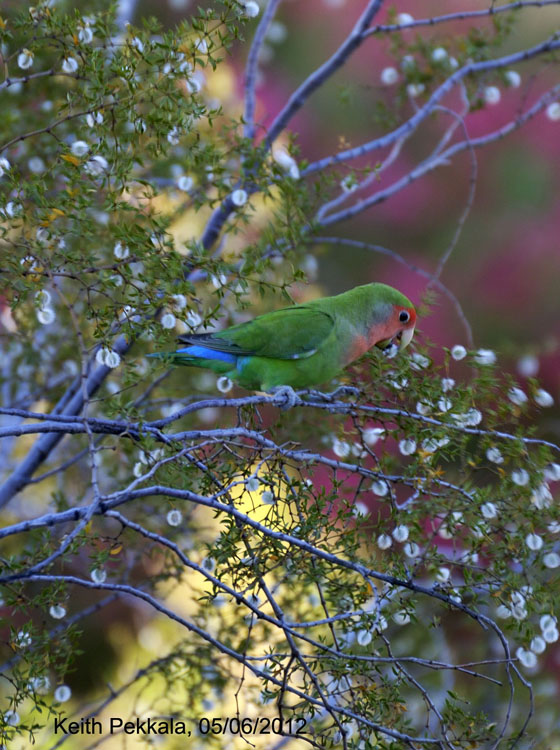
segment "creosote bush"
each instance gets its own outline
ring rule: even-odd
[[[225,747],[236,734],[267,748],[271,737],[258,731],[257,718],[280,718],[278,735],[319,748],[529,747],[534,735],[531,679],[559,638],[557,623],[560,515],[553,495],[560,479],[559,449],[533,426],[536,414],[554,401],[533,377],[524,389],[503,371],[494,351],[476,348],[459,301],[439,279],[472,205],[474,152],[557,106],[558,86],[539,92],[508,124],[475,139],[465,133],[467,112],[495,104],[504,85],[517,89],[521,75],[510,67],[543,57],[556,63],[557,34],[510,56],[498,56],[520,6],[462,12],[490,23],[458,35],[422,35],[447,19],[417,21],[397,9],[376,27],[383,2],[369,2],[344,44],[302,84],[262,134],[255,123],[259,53],[278,3],[216,2],[169,31],[150,19],[127,26],[102,2],[83,14],[48,2],[0,17],[3,117],[0,126],[0,303],[3,321],[0,426],[1,573],[3,653],[0,742],[59,747],[67,740],[53,735],[55,718],[117,716],[185,720],[192,735],[176,741],[183,747]],[[465,327],[466,344],[446,349],[418,334],[411,347],[391,358],[373,350],[325,390],[299,391],[294,407],[282,410],[276,395],[244,393],[202,371],[174,370],[145,354],[173,348],[176,334],[230,324],[302,296],[305,282],[315,283],[314,245],[360,247],[408,262],[388,248],[322,234],[328,227],[373,208],[464,151],[472,158],[467,207],[435,273],[416,268],[431,288],[419,310],[427,316],[435,292],[451,298]],[[387,34],[395,64],[380,71],[380,82],[395,94],[377,105],[374,139],[310,162],[287,129],[294,115],[358,47]],[[383,179],[405,143],[431,115],[442,126],[435,150],[391,184]],[[233,50],[248,48],[243,112],[214,93]],[[88,635],[97,624],[110,631],[113,620],[121,626],[120,653],[97,671]],[[236,716],[239,724],[220,725],[206,733],[205,718]],[[446,95],[460,91],[461,106],[450,116]]]

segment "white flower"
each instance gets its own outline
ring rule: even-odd
[[[399,74],[395,67],[387,67],[382,70],[380,77],[381,83],[387,86],[395,84],[399,78]]]
[[[533,355],[525,355],[518,360],[517,365],[517,369],[520,375],[524,377],[532,377],[536,375],[539,369],[539,362],[538,358]]]
[[[416,451],[417,445],[416,441],[412,439],[404,439],[399,442],[399,450],[401,454],[406,456],[411,455]]]
[[[407,93],[413,98],[419,96],[425,89],[425,85],[422,83],[414,84],[412,83],[407,86]]]
[[[548,119],[552,121],[556,121],[560,120],[560,102],[555,102],[548,105],[546,111],[546,115]],[[19,63],[19,57],[18,60]]]
[[[344,193],[350,193],[356,190],[358,186],[355,176],[352,173],[343,178],[340,183],[340,187]]]
[[[6,171],[10,170],[10,165],[9,161],[5,158],[4,157],[0,157],[0,177],[2,177]]]
[[[177,181],[177,186],[181,191],[188,192],[192,189],[194,182],[192,177],[183,175]]]
[[[200,326],[202,322],[202,318],[196,311],[190,310],[186,316],[186,322],[189,327],[194,330]]]
[[[121,361],[120,355],[115,351],[107,347],[102,347],[104,348],[99,349],[96,355],[96,360],[98,364],[103,365],[112,369],[118,367]]]
[[[485,88],[483,93],[484,99],[488,104],[493,105],[497,104],[501,98],[501,93],[498,87],[494,86],[489,86]]]
[[[237,189],[232,193],[230,197],[232,202],[235,206],[240,207],[246,203],[248,199],[248,195],[246,191],[242,189]]]
[[[511,475],[511,478],[514,483],[519,486],[524,486],[528,484],[530,478],[528,472],[524,469],[520,469],[518,470],[514,470]]]
[[[144,50],[144,46],[142,41],[137,37],[134,37],[130,42],[131,46],[137,49],[137,51],[141,54],[142,54]]]
[[[227,284],[227,276],[222,273],[217,276],[213,275],[210,278],[213,285],[215,289],[219,289],[223,287]]]
[[[534,395],[534,399],[537,404],[538,405],[544,408],[550,407],[554,405],[554,399],[550,393],[543,389],[538,389]]]
[[[552,504],[553,498],[551,491],[546,483],[541,483],[533,492],[531,498],[531,503],[540,510],[547,508]]]
[[[275,498],[273,492],[269,490],[266,490],[262,492],[261,496],[261,500],[263,504],[267,505],[271,505],[275,503]]]
[[[175,294],[171,297],[173,300],[175,309],[180,310],[185,308],[187,304],[187,299],[185,295],[181,294]]]
[[[415,69],[416,64],[415,58],[412,55],[408,54],[403,56],[401,63],[401,67],[403,71]]]
[[[168,312],[162,315],[160,322],[163,328],[167,329],[171,329],[175,327],[176,323],[176,319],[173,313]]]
[[[351,451],[351,446],[348,442],[339,440],[338,438],[335,438],[333,442],[333,451],[336,456],[340,458],[345,458],[349,456]]]
[[[300,177],[299,169],[295,160],[284,148],[280,148],[274,150],[273,157],[275,162],[292,178],[297,179]]]
[[[64,59],[62,66],[62,70],[66,73],[71,74],[76,72],[78,68],[78,62],[74,57],[69,57]]]
[[[369,507],[364,503],[360,501],[355,502],[352,510],[353,515],[358,518],[368,516],[370,512]]]
[[[476,363],[480,365],[493,365],[496,361],[496,354],[492,350],[486,349],[479,349],[476,353],[474,358]]]
[[[486,450],[486,456],[488,460],[497,464],[501,464],[505,461],[500,451],[497,447],[491,447]]]
[[[498,514],[498,510],[496,505],[491,502],[487,502],[481,506],[481,512],[484,518],[489,519],[495,518]]]
[[[105,582],[107,577],[107,574],[105,570],[98,568],[96,568],[91,571],[90,575],[92,580],[93,581],[98,584],[101,584]]]
[[[372,635],[370,631],[363,629],[358,632],[356,639],[359,645],[364,646],[368,645],[372,639]]]
[[[509,70],[505,72],[505,77],[507,82],[510,87],[514,88],[518,88],[521,84],[521,76],[517,71]]]
[[[425,415],[429,414],[431,410],[431,406],[427,403],[423,402],[418,402],[416,405],[416,411],[421,415]]]
[[[551,463],[545,468],[544,472],[544,476],[546,480],[553,481],[560,481],[560,464],[556,463]]]
[[[406,541],[409,536],[409,530],[407,526],[402,524],[396,526],[392,533],[394,540],[401,543]]]
[[[140,478],[143,474],[143,470],[144,471],[142,462],[136,462],[133,468],[133,474],[136,478]]]
[[[270,25],[267,32],[267,40],[273,43],[282,43],[286,39],[288,34],[286,26],[282,22],[278,21],[273,21]]]
[[[389,490],[389,488],[386,482],[382,480],[376,480],[371,484],[371,489],[374,494],[381,497],[386,496]]]
[[[548,531],[552,534],[556,534],[560,533],[560,522],[551,522],[547,527]]]
[[[524,667],[529,668],[534,668],[537,664],[537,658],[534,652],[525,649],[521,647],[516,650],[516,656]]]
[[[528,398],[526,394],[525,394],[523,390],[517,387],[512,387],[508,392],[508,398],[516,405],[521,405],[527,402]]]
[[[252,477],[245,482],[246,487],[249,492],[253,492],[257,491],[260,485],[260,480],[256,477]]]
[[[396,18],[396,23],[399,25],[404,26],[412,24],[415,21],[412,15],[408,13],[399,13]]]
[[[444,412],[445,412],[449,411],[452,407],[452,401],[447,398],[443,398],[438,400],[438,407],[439,411]]]
[[[186,80],[186,85],[188,90],[190,94],[196,94],[200,92],[204,85],[206,80],[204,76],[201,71],[196,71],[193,75]]]
[[[71,697],[72,693],[70,688],[66,685],[61,685],[56,688],[54,693],[54,697],[57,702],[63,703],[68,701]]]
[[[66,615],[66,608],[61,605],[52,605],[49,609],[49,614],[55,619],[63,619]]]
[[[452,389],[455,385],[455,380],[452,378],[442,378],[441,383],[443,392],[447,392]]]
[[[380,534],[377,538],[377,545],[380,549],[384,550],[389,548],[392,544],[392,539],[390,535],[386,534]]]
[[[431,57],[434,62],[441,62],[447,58],[448,54],[444,47],[436,47],[432,52]]]
[[[440,567],[438,573],[436,574],[436,578],[439,582],[444,583],[448,581],[450,579],[451,573],[450,569],[445,567]]]
[[[455,69],[459,67],[459,63],[455,57],[450,57],[449,60],[449,66],[453,69]]]
[[[511,612],[510,608],[505,605],[501,604],[497,607],[497,609],[496,613],[498,617],[502,619],[506,619],[510,617],[511,616]]]
[[[427,368],[430,364],[429,358],[417,352],[412,353],[410,358],[411,360],[411,365],[413,369],[418,370]]]
[[[551,552],[544,555],[543,560],[545,567],[552,569],[556,568],[560,566],[560,556],[555,552]]]
[[[124,245],[119,241],[115,245],[113,251],[114,257],[120,260],[127,258],[129,255],[129,250],[128,246]]]
[[[93,39],[93,33],[89,25],[85,24],[86,25],[81,26],[78,32],[78,38],[80,42],[85,43],[90,43]]]
[[[405,555],[410,558],[418,557],[421,551],[419,545],[413,542],[409,542],[404,545],[403,551]]]
[[[34,56],[32,52],[27,49],[23,49],[23,51],[19,54],[17,59],[18,65],[21,69],[27,69],[31,67],[33,63],[33,58]]]
[[[541,636],[535,636],[532,640],[530,645],[530,649],[536,654],[540,654],[544,652],[546,648],[546,643]]]
[[[260,9],[258,3],[253,0],[247,0],[244,5],[244,14],[249,18],[254,18],[259,15]]]
[[[482,413],[478,410],[474,408],[470,408],[465,414],[458,414],[452,415],[452,419],[454,420],[457,425],[464,427],[472,427],[478,425],[482,420]]]
[[[404,611],[400,611],[393,614],[393,619],[397,625],[407,625],[410,621],[410,616]]]
[[[362,434],[364,442],[368,445],[371,446],[375,445],[379,439],[383,438],[385,432],[384,428],[377,427],[373,427],[364,429]],[[560,464],[559,467],[560,472]]]
[[[175,527],[180,525],[182,521],[182,514],[178,509],[173,509],[168,512],[166,517],[167,523],[171,526]]]
[[[39,322],[43,325],[48,325],[55,321],[56,315],[53,309],[49,307],[45,307],[38,310],[36,314]]]
[[[17,726],[20,722],[20,715],[16,711],[12,710],[7,710],[4,715],[4,720],[7,725],[12,726]]]
[[[559,638],[559,631],[556,626],[551,628],[544,630],[542,636],[544,640],[548,643],[552,643],[556,642]]]
[[[526,535],[525,541],[528,547],[533,551],[537,551],[541,549],[543,545],[543,541],[542,537],[534,533]]]
[[[88,160],[84,168],[87,173],[93,176],[98,176],[102,174],[106,169],[107,171],[109,165],[107,161],[102,155],[96,155]]]
[[[32,637],[28,632],[24,630],[20,630],[17,634],[15,639],[18,646],[23,647],[30,645],[32,641]]]
[[[225,376],[221,376],[217,381],[216,385],[218,390],[223,393],[229,392],[233,387],[233,382],[229,378]]]
[[[557,627],[557,618],[553,615],[545,614],[540,617],[539,624],[542,632]]]
[[[71,148],[72,154],[78,157],[85,156],[89,151],[90,147],[85,141],[81,140],[77,140],[72,143]]]
[[[29,688],[39,694],[43,695],[50,691],[50,678],[46,675],[31,678],[29,682]]]

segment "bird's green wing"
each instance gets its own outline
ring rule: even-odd
[[[240,356],[256,356],[279,359],[298,359],[311,356],[333,331],[334,321],[330,313],[302,305],[283,309],[265,314],[245,323],[234,326],[222,331],[205,334],[184,335],[178,338],[180,342],[199,346]]]

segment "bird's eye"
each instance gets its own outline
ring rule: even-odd
[[[399,316],[399,321],[403,323],[407,323],[410,319],[410,314],[406,311],[402,310]]]

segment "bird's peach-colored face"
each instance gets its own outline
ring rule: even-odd
[[[392,314],[384,327],[382,339],[372,343],[384,350],[389,348],[393,344],[397,346],[399,350],[404,349],[412,341],[416,323],[416,310],[412,307],[406,307],[395,305]]]

